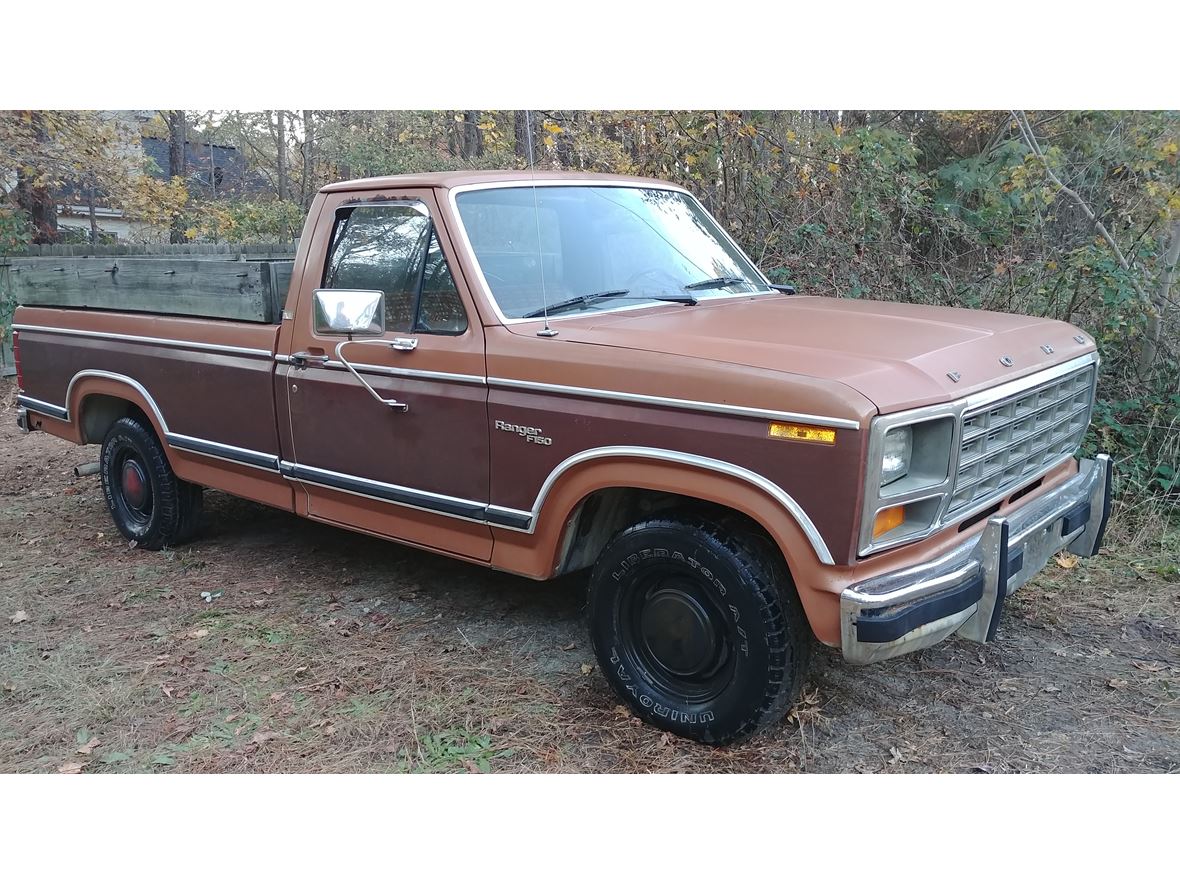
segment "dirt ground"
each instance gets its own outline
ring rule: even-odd
[[[0,416],[0,771],[182,771],[909,772],[1167,772],[1180,768],[1180,592],[1175,563],[1180,544],[1175,535],[1140,544],[1132,557],[1115,523],[1105,557],[1064,567],[1055,563],[1009,602],[998,642],[984,647],[956,639],[922,653],[866,668],[849,667],[836,651],[819,647],[802,701],[782,723],[752,741],[723,750],[705,748],[646,727],[621,707],[595,666],[583,626],[584,575],[543,585],[317,524],[215,492],[206,494],[205,529],[196,543],[158,554],[129,548],[108,519],[98,477],[73,478],[72,468],[98,458],[97,447],[75,448],[43,433],[25,435],[16,430],[12,383],[4,383]]]

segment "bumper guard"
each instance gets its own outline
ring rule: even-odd
[[[1098,553],[1110,512],[1112,471],[1110,456],[1103,454],[1080,462],[1078,475],[1005,517],[992,517],[981,534],[934,561],[878,576],[847,588],[841,595],[841,641],[844,658],[854,664],[868,664],[928,647],[956,633],[978,642],[993,641],[1005,598],[1038,573],[1053,555],[1065,548],[1084,558]]]

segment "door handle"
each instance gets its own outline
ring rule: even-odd
[[[329,361],[329,357],[325,354],[312,354],[306,351],[291,354],[290,359],[293,365],[297,367],[305,367],[309,364],[314,363],[321,365],[325,364]]]
[[[411,338],[399,337],[391,340],[390,345],[394,350],[403,351],[413,351],[418,346],[418,338]]]

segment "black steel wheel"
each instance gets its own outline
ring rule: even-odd
[[[162,447],[150,426],[138,417],[124,417],[115,422],[108,431],[102,446],[100,471],[104,493],[113,521],[123,536],[144,548],[154,550],[180,542],[196,531],[201,509],[201,488],[177,479]]]
[[[767,542],[739,528],[696,515],[656,516],[625,529],[609,542],[596,564],[591,578],[590,623],[593,645],[603,672],[620,696],[640,718],[665,730],[709,744],[720,745],[740,740],[781,719],[799,692],[806,670],[812,634],[782,560]]]

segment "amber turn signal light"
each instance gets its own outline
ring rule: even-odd
[[[789,439],[799,441],[813,442],[832,446],[836,440],[836,433],[834,429],[805,424],[782,422],[771,422],[768,426],[768,435],[773,438]]]
[[[901,525],[905,519],[905,506],[898,505],[884,509],[878,512],[874,520],[873,535],[874,539]]]

